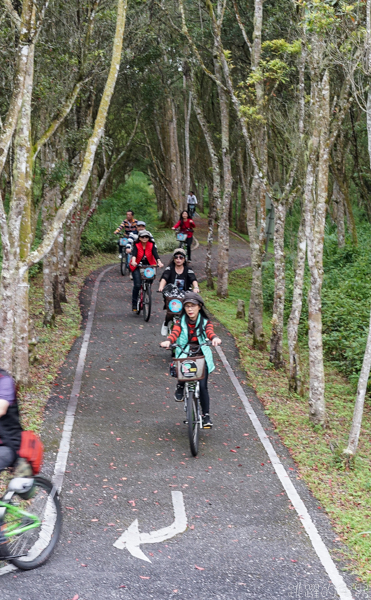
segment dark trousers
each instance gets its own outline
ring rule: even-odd
[[[9,447],[1,445],[0,446],[0,472],[10,466],[14,463],[16,459],[16,455],[14,451]]]
[[[205,366],[205,373],[204,378],[199,381],[200,391],[200,401],[203,415],[209,414],[209,410],[210,400],[207,383],[208,381],[208,369],[206,364]],[[184,382],[179,382],[178,385],[185,386]]]
[[[132,270],[133,282],[132,303],[132,309],[137,308],[137,304],[139,291],[141,286],[141,277],[139,268],[136,268],[133,272]]]
[[[193,239],[193,237],[188,237],[186,241],[187,245],[187,258],[190,262],[191,258],[191,247]]]

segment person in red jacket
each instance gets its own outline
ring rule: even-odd
[[[133,278],[132,309],[135,314],[137,311],[137,306],[138,296],[141,285],[141,280],[140,271],[138,267],[139,263],[143,266],[157,266],[162,267],[164,266],[159,257],[155,244],[150,241],[151,234],[145,230],[139,232],[137,242],[133,244],[132,255],[129,267],[132,272]]]
[[[191,262],[191,247],[193,239],[193,230],[196,226],[193,220],[189,216],[189,212],[185,210],[181,212],[179,221],[172,227],[173,231],[179,228],[181,233],[187,233],[187,258],[188,262]]]

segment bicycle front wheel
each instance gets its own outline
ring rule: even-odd
[[[143,317],[146,322],[148,322],[150,318],[151,312],[151,305],[152,301],[151,294],[151,285],[147,284],[145,288],[143,294]]]
[[[122,276],[125,276],[127,271],[127,257],[126,253],[122,255],[121,262],[121,272]]]
[[[51,482],[41,477],[35,477],[31,498],[27,499],[25,495],[15,493],[10,501],[11,509],[6,509],[3,532],[8,539],[7,543],[0,546],[0,554],[21,570],[30,570],[38,567],[46,562],[54,550],[60,536],[62,524],[62,511],[58,495]]]
[[[193,456],[197,456],[198,452],[199,438],[199,418],[198,403],[193,391],[188,392],[187,406],[187,410],[188,432],[189,439],[191,452]]]
[[[139,316],[141,311],[143,307],[143,289],[141,286],[141,288],[138,295],[137,306],[137,315]]]

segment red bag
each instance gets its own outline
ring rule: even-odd
[[[32,468],[34,476],[40,472],[43,460],[43,456],[44,448],[42,443],[39,437],[32,431],[22,431],[21,444],[18,454],[21,458],[23,458],[29,462]]]

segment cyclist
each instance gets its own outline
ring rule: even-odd
[[[179,228],[181,233],[187,233],[187,258],[190,263],[191,261],[191,247],[193,239],[193,230],[196,226],[194,222],[190,217],[188,211],[182,211],[180,215],[179,221],[172,227],[173,231]]]
[[[187,264],[186,257],[186,251],[182,248],[178,248],[174,250],[172,259],[162,274],[159,285],[159,290],[161,293],[167,284],[172,284],[177,286],[180,291],[189,291],[192,287],[194,292],[199,292],[199,288],[196,276],[194,272]],[[168,319],[166,316],[162,326],[161,333],[163,335],[167,335],[167,329]]]
[[[138,219],[137,224],[137,232],[133,232],[129,234],[128,238],[128,242],[126,248],[126,252],[127,254],[131,254],[133,243],[134,243],[138,240],[138,236],[139,232],[146,230],[146,223],[143,221],[139,221]],[[151,233],[150,236],[150,240],[154,245],[157,248],[155,241]]]
[[[132,310],[135,314],[137,311],[137,304],[138,296],[141,285],[141,278],[138,266],[140,264],[144,266],[157,266],[162,267],[164,266],[159,257],[157,249],[154,244],[150,240],[151,235],[148,231],[144,230],[139,232],[137,242],[133,243],[132,256],[129,267],[132,272],[133,278]]]
[[[114,234],[118,234],[119,233],[124,229],[125,231],[125,235],[128,237],[130,233],[135,232],[136,234],[137,230],[137,225],[138,221],[134,218],[134,213],[132,210],[128,210],[126,214],[126,218],[119,226],[114,232]],[[119,252],[119,258],[123,258],[122,257],[120,250],[120,243],[118,240]]]
[[[199,345],[209,339],[214,347],[221,344],[221,340],[214,332],[214,328],[205,311],[203,300],[200,295],[194,292],[188,291],[185,295],[183,302],[183,309],[180,321],[174,325],[172,331],[167,340],[160,344],[161,347],[168,348],[177,341],[181,348],[176,348],[176,358],[182,357],[182,350],[197,349]],[[199,348],[199,355],[204,355],[206,361],[204,378],[199,381],[200,387],[200,399],[203,415],[203,428],[208,429],[212,429],[212,423],[209,412],[210,408],[210,401],[207,383],[208,383],[208,374],[212,372],[215,368],[211,349],[206,345]],[[178,402],[183,400],[184,392],[184,383],[178,382],[174,397]]]
[[[198,202],[196,197],[194,193],[195,192],[191,190],[188,195],[187,200],[187,209],[191,218],[192,217],[196,209],[196,206]]]
[[[20,423],[15,383],[10,374],[6,371],[0,368],[0,472],[11,466],[15,465],[15,475],[18,477],[32,477],[33,473],[30,465],[25,459],[17,457],[21,444],[22,427]],[[0,538],[1,536],[1,525],[0,527]]]

